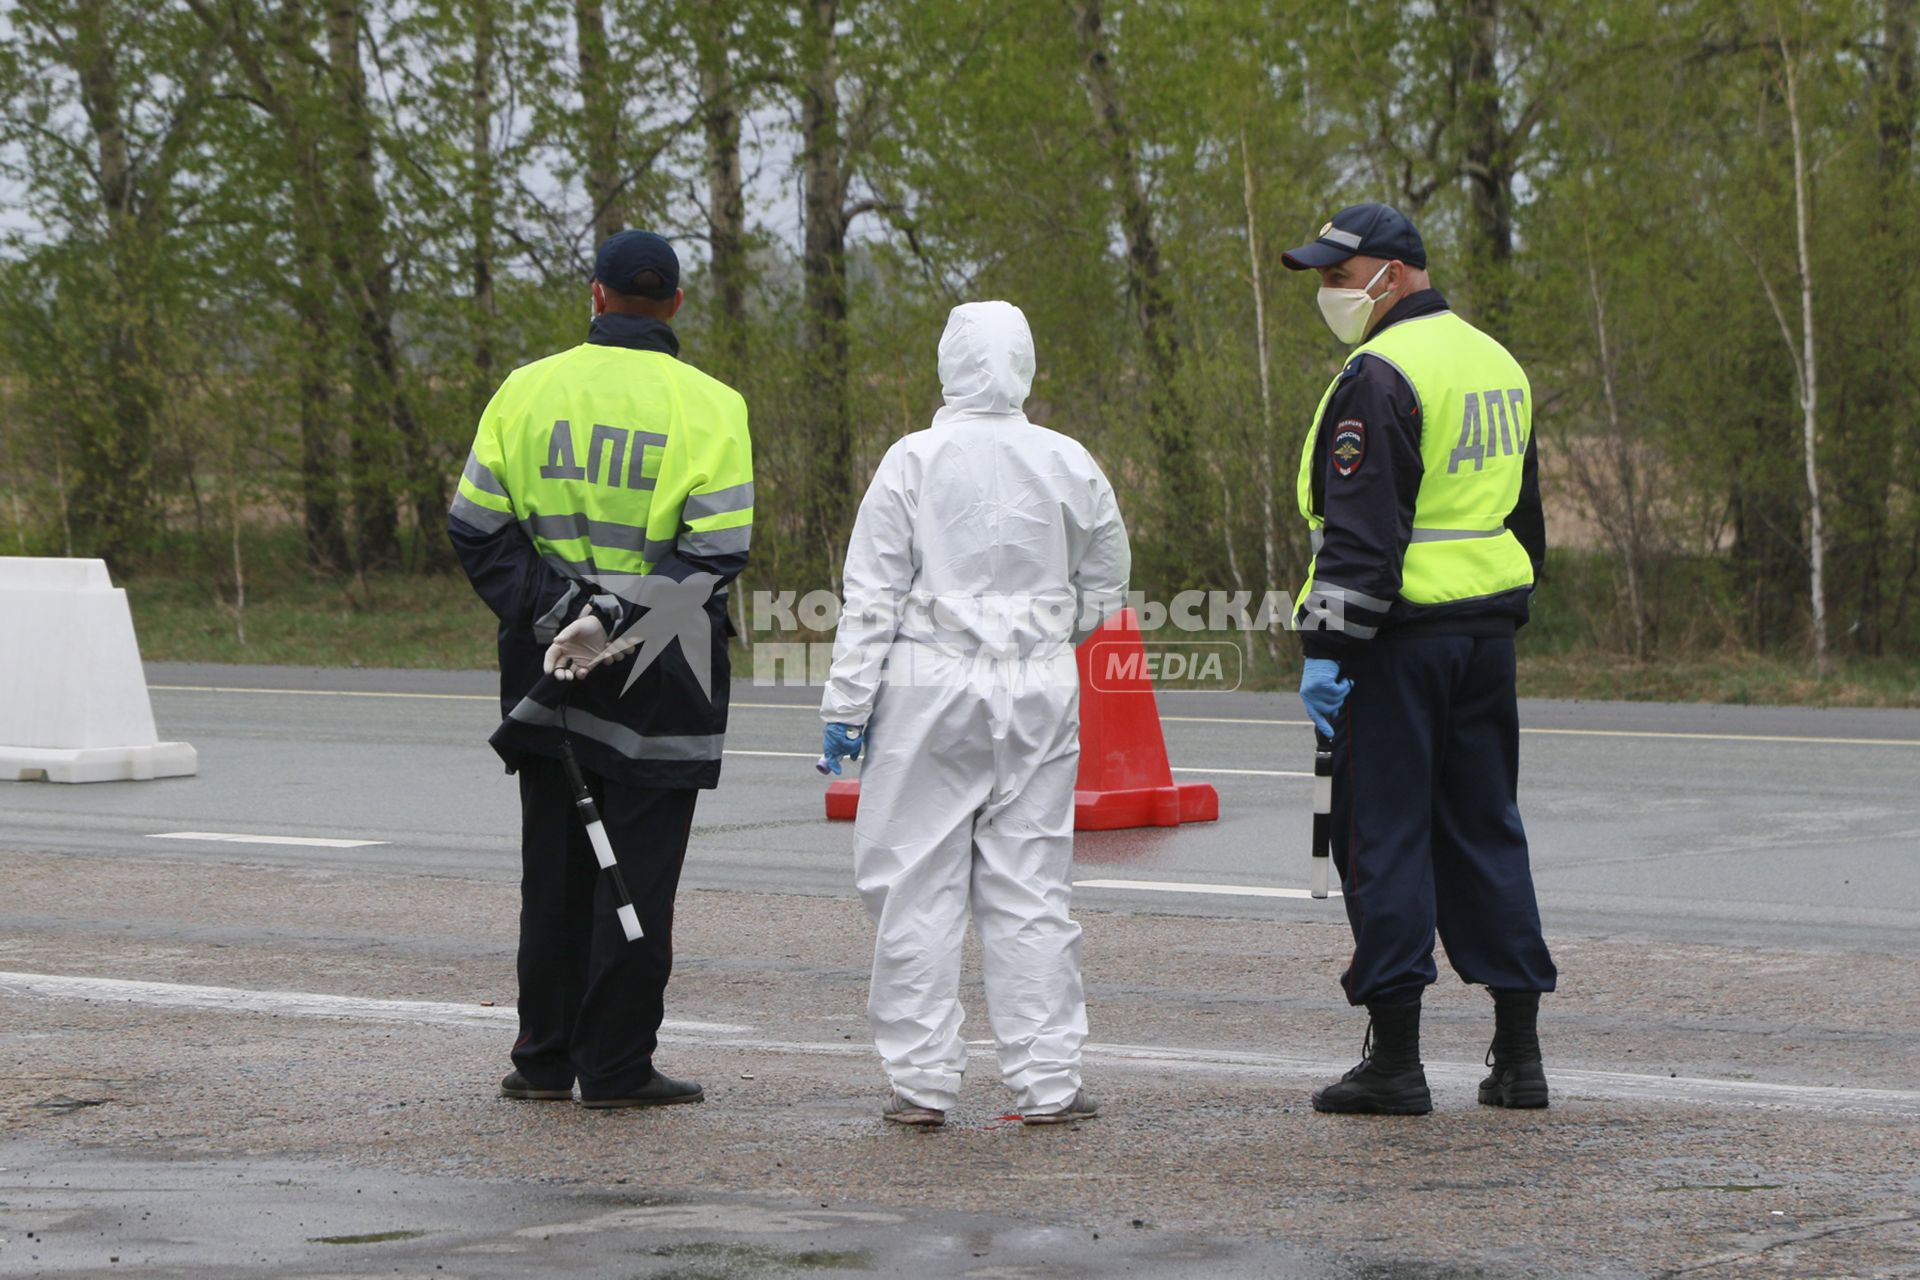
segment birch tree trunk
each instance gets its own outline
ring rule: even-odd
[[[1801,307],[1800,402],[1803,416],[1802,429],[1803,456],[1809,501],[1809,585],[1813,657],[1816,676],[1827,673],[1828,651],[1824,574],[1824,523],[1818,462],[1818,396],[1808,179],[1799,96],[1799,71],[1797,62],[1783,35],[1780,41],[1793,160],[1797,262]]]
[[[621,98],[611,79],[609,44],[603,0],[574,0],[579,93],[582,101],[582,125],[586,191],[593,213],[593,233],[595,245],[627,226],[627,199],[620,172]]]
[[[699,74],[705,154],[711,280],[720,371],[725,379],[737,378],[745,367],[747,355],[746,272],[746,213],[740,154],[740,101],[729,48],[732,5],[714,4],[704,7],[695,20],[695,45]]]
[[[470,199],[473,241],[471,271],[471,288],[475,325],[473,361],[479,395],[489,395],[496,365],[494,268],[497,209],[497,181],[493,139],[494,117],[494,62],[499,32],[494,0],[468,0],[472,8],[474,48],[470,105],[472,163]]]
[[[802,411],[811,455],[807,528],[819,552],[825,553],[827,574],[837,580],[836,554],[853,501],[851,466],[853,435],[849,414],[850,363],[847,326],[848,305],[845,255],[847,176],[841,117],[837,24],[841,13],[837,0],[811,0],[803,14],[804,81],[801,92],[804,312],[809,385],[805,388]]]
[[[408,401],[394,330],[393,265],[388,256],[385,209],[379,187],[376,145],[361,53],[364,0],[331,0],[325,25],[334,96],[336,144],[345,152],[338,167],[338,212],[332,246],[334,266],[359,335],[352,348],[350,395],[355,431],[349,443],[358,569],[399,564],[396,498],[403,494],[413,513],[419,538],[420,567],[434,570],[452,565],[452,550],[441,533],[446,507],[445,477],[433,466],[422,428]]]
[[[1278,519],[1275,486],[1274,438],[1275,428],[1272,400],[1270,351],[1267,331],[1262,262],[1259,246],[1255,184],[1245,127],[1239,132],[1243,172],[1243,202],[1245,211],[1251,287],[1253,297],[1261,412],[1259,425],[1260,433],[1255,455],[1258,468],[1263,561],[1263,591],[1276,589],[1279,579],[1278,554]],[[1267,629],[1268,649],[1277,651],[1281,623],[1276,619]]]
[[[1880,74],[1877,166],[1885,186],[1877,206],[1882,220],[1881,232],[1889,246],[1888,261],[1906,261],[1914,251],[1915,235],[1911,212],[1914,189],[1913,159],[1916,104],[1916,0],[1885,0],[1882,14],[1886,59]],[[1905,573],[1891,574],[1896,584],[1890,608],[1878,589],[1862,602],[1862,615],[1872,619],[1867,633],[1872,653],[1883,652],[1887,635],[1899,631],[1920,573],[1920,519],[1913,519],[1909,564]],[[1892,426],[1891,450],[1911,467],[1920,462],[1920,416],[1915,413],[1915,389],[1901,367],[1886,367],[1881,373],[1883,409]],[[1903,289],[1893,292],[1889,333],[1906,333],[1911,322],[1911,293]],[[1893,540],[1882,536],[1874,546],[1878,565],[1881,545]],[[1889,513],[1884,499],[1875,513]]]
[[[1610,342],[1604,293],[1601,288],[1595,258],[1589,243],[1586,263],[1603,397],[1608,427],[1608,447],[1613,469],[1612,485],[1603,484],[1577,450],[1572,453],[1576,474],[1594,505],[1596,517],[1624,568],[1632,633],[1631,650],[1633,657],[1644,660],[1650,653],[1650,626],[1643,583],[1645,551],[1643,499],[1638,482],[1638,465],[1633,442],[1627,438],[1619,407],[1614,353]]]
[[[1147,378],[1149,433],[1157,455],[1164,536],[1193,580],[1205,581],[1216,564],[1213,509],[1178,384],[1180,348],[1174,303],[1166,285],[1160,242],[1111,59],[1100,0],[1081,0],[1072,7],[1083,60],[1082,74],[1119,209],[1120,228],[1126,246],[1128,292],[1143,345]]]
[[[71,515],[86,549],[114,560],[143,548],[153,528],[153,423],[159,394],[152,384],[152,315],[143,280],[148,250],[136,206],[138,177],[128,137],[123,88],[115,56],[123,33],[108,29],[105,5],[83,4],[75,8],[73,36],[63,49],[80,87],[82,105],[93,140],[95,183],[106,254],[103,273],[115,286],[96,301],[96,316],[105,322],[110,384],[102,390],[111,410],[102,422],[88,414],[78,433],[78,471]]]
[[[1464,152],[1470,199],[1472,291],[1479,304],[1476,321],[1495,336],[1504,338],[1509,307],[1507,275],[1512,252],[1512,203],[1513,165],[1503,114],[1503,100],[1498,59],[1500,24],[1500,0],[1466,0],[1465,11],[1467,51],[1463,100]]]

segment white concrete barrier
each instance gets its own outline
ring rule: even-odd
[[[197,772],[197,752],[187,743],[159,742],[125,591],[112,586],[104,560],[0,556],[0,781],[97,782],[191,775]]]

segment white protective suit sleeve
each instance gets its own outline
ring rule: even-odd
[[[1112,487],[1095,463],[1096,520],[1086,547],[1072,572],[1071,583],[1077,599],[1073,644],[1077,647],[1110,616],[1125,605],[1131,566],[1130,544]]]
[[[884,457],[859,507],[843,569],[844,608],[837,627],[831,673],[822,697],[821,716],[825,722],[864,726],[872,714],[889,648],[898,630],[900,608],[913,583],[912,529],[917,498],[905,451],[897,443]]]

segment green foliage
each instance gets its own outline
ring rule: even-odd
[[[268,611],[295,580],[256,548],[287,541],[322,594],[447,564],[438,522],[478,411],[507,369],[581,338],[595,222],[649,223],[677,237],[687,265],[684,356],[741,387],[752,409],[763,501],[747,588],[830,585],[839,535],[880,452],[938,404],[933,345],[954,302],[999,295],[1026,309],[1039,345],[1033,416],[1086,440],[1120,484],[1143,589],[1290,587],[1306,557],[1291,494],[1298,438],[1341,353],[1280,256],[1346,203],[1388,199],[1420,222],[1439,287],[1513,347],[1534,377],[1554,558],[1528,642],[1541,656],[1596,649],[1626,658],[1757,651],[1796,661],[1809,644],[1809,488],[1802,446],[1800,273],[1787,72],[1805,142],[1828,632],[1840,652],[1910,661],[1920,652],[1920,385],[1915,369],[1915,0],[1752,5],[1725,0],[1305,4],[1305,0],[899,0],[667,0],[338,0],[7,0],[0,40],[0,175],[11,212],[0,234],[0,550],[109,555],[119,572],[187,571],[235,647],[268,645]],[[728,231],[718,146],[737,145],[745,220]],[[607,60],[582,66],[587,17],[606,32]]]

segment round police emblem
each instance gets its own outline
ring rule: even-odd
[[[1332,457],[1333,465],[1338,474],[1344,477],[1353,475],[1363,461],[1366,443],[1364,424],[1360,420],[1348,418],[1338,423],[1334,431],[1332,443]]]

